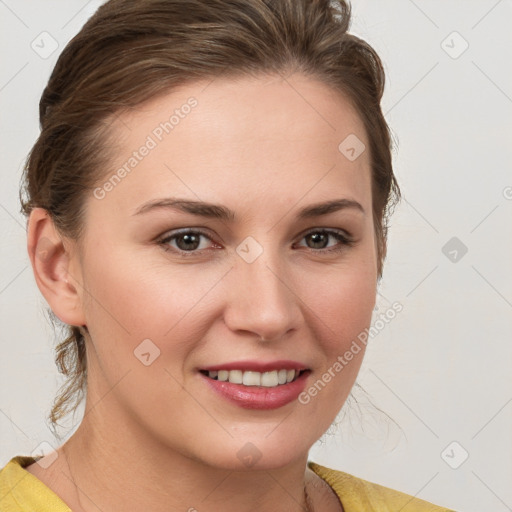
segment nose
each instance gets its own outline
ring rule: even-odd
[[[271,259],[264,256],[265,252],[252,263],[247,262],[240,258],[229,275],[226,306],[224,316],[225,323],[232,331],[238,334],[245,333],[266,341],[278,341],[300,327],[303,318],[300,306],[302,302],[294,291],[293,278],[291,272],[287,271],[281,257],[277,256]]]

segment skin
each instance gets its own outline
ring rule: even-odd
[[[141,145],[158,125],[193,95],[199,103],[136,167],[102,199],[87,195],[84,239],[80,245],[59,235],[45,211],[37,207],[31,214],[28,227],[29,252],[37,284],[55,314],[68,325],[87,325],[88,387],[85,416],[75,434],[57,451],[58,458],[45,470],[35,463],[28,468],[76,510],[170,511],[194,509],[229,512],[281,510],[304,511],[303,489],[306,484],[316,510],[343,510],[332,490],[306,467],[308,451],[332,423],[346,399],[359,371],[365,346],[306,406],[296,401],[277,409],[252,411],[240,408],[209,390],[197,368],[230,361],[292,359],[310,367],[306,390],[347,350],[358,334],[370,325],[377,284],[377,257],[372,210],[371,177],[368,150],[351,162],[337,147],[351,133],[369,146],[362,122],[347,99],[316,80],[295,73],[286,79],[276,76],[197,82],[150,101],[119,117],[113,127],[113,157],[105,174],[107,180]],[[213,219],[162,208],[138,215],[133,214],[145,202],[170,196],[221,204],[235,211],[236,221]],[[178,257],[179,248],[188,247],[180,238],[167,242],[168,251],[156,240],[179,228],[200,228],[207,233],[191,257]],[[308,220],[297,219],[297,211],[308,205],[343,198],[359,202],[365,213],[351,207]],[[355,243],[348,247],[331,236],[316,241],[305,235],[314,228],[348,231]],[[137,346],[148,337],[160,349],[160,355],[147,367],[133,354]],[[264,251],[252,264],[241,258],[235,249],[250,235]],[[236,454],[250,441],[262,456],[251,468],[244,465]]]

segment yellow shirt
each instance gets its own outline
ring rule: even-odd
[[[372,483],[343,472],[330,469],[312,462],[307,462],[310,469],[327,482],[338,496],[346,512],[453,512],[448,509],[440,507],[397,491]],[[71,512],[70,508],[51,490],[41,481],[24,468],[36,461],[33,457],[18,456],[11,459],[0,472],[0,512]]]

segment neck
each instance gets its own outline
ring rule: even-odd
[[[277,505],[282,512],[306,512],[310,508],[306,505],[304,489],[307,475],[307,453],[293,463],[281,468],[268,470],[235,470],[212,467],[159,444],[157,440],[150,438],[132,424],[129,429],[124,422],[123,427],[105,424],[104,416],[95,415],[92,409],[85,416],[79,428],[63,447],[64,459],[69,465],[70,476],[76,485],[76,495],[84,512],[103,510],[123,510],[127,512],[142,512],[148,510],[155,512],[167,512],[172,510],[220,512],[263,512],[274,511]]]

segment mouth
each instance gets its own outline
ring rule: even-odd
[[[297,380],[305,373],[310,372],[308,369],[293,369],[282,368],[273,370],[261,372],[252,370],[233,369],[209,370],[200,370],[200,373],[212,380],[251,387],[275,388],[289,384]]]
[[[217,395],[231,404],[244,409],[263,410],[277,409],[297,400],[299,394],[303,391],[312,370],[300,362],[285,359],[264,362],[260,360],[247,360],[213,365],[208,367],[198,368],[198,374],[209,389]]]

